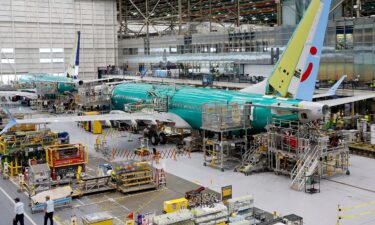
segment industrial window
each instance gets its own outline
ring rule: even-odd
[[[15,59],[1,59],[1,63],[4,64],[14,64],[15,63]]]
[[[64,61],[64,59],[62,58],[56,58],[52,59],[52,62],[55,63],[63,63]]]
[[[64,52],[64,49],[62,48],[54,48],[53,47],[52,52],[56,53],[60,53]]]
[[[51,63],[52,61],[52,59],[50,58],[41,58],[40,61],[40,63]]]
[[[339,50],[349,49],[353,49],[353,26],[337,26],[336,29],[336,49]]]
[[[51,49],[49,48],[39,48],[39,52],[42,53],[50,53],[51,51]]]
[[[62,48],[39,48],[39,52],[42,53],[51,53],[49,52],[58,53],[63,53],[64,51],[64,49]]]
[[[64,59],[62,58],[51,58],[53,59],[49,58],[41,58],[40,61],[40,63],[63,63],[64,61]]]
[[[123,51],[123,55],[138,55],[138,48],[124,48]]]
[[[207,46],[203,46],[201,49],[201,52],[204,53],[208,53],[209,52],[209,48]]]
[[[2,48],[1,51],[1,53],[13,53],[14,52],[14,48]]]
[[[175,47],[170,47],[170,53],[177,53],[177,48]]]

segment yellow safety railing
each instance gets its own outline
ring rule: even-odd
[[[371,209],[361,212],[355,212],[351,214],[348,215],[348,214],[343,215],[343,212],[349,212],[354,210],[364,208],[373,205],[375,205],[375,200],[373,201],[372,201],[356,205],[349,207],[341,207],[339,204],[338,207],[337,217],[337,221],[336,225],[340,225],[340,223],[342,220],[349,219],[353,219],[357,218],[371,214],[375,214],[375,209]]]

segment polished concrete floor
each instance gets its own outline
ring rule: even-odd
[[[321,187],[321,193],[312,195],[296,191],[289,188],[290,178],[285,176],[277,176],[272,173],[261,173],[248,176],[230,171],[222,172],[216,169],[203,166],[203,157],[201,153],[193,153],[190,159],[185,156],[178,157],[177,160],[171,159],[162,160],[158,167],[162,167],[169,173],[219,192],[222,186],[233,185],[234,196],[239,196],[247,194],[253,194],[255,198],[255,206],[270,211],[276,211],[283,215],[294,213],[303,217],[306,225],[332,225],[337,223],[337,206],[350,207],[363,203],[375,200],[375,160],[353,155],[350,159],[350,167],[351,175],[346,175],[331,177],[327,180],[322,180]],[[80,215],[89,212],[101,211],[108,209],[102,206],[103,201],[111,203],[107,206],[123,217],[131,205],[125,199],[130,197],[121,196],[119,201],[124,201],[123,207],[114,203],[110,194],[81,198],[72,211],[63,211],[58,216],[66,219],[72,214]],[[94,151],[95,136],[79,128],[72,122],[48,125],[54,130],[61,131],[68,131],[71,135],[71,143],[79,142],[89,145],[90,153],[93,157],[101,157],[100,153]],[[138,136],[125,133],[109,136],[107,140],[114,148],[124,151],[139,146]],[[342,220],[341,225],[370,225],[375,224],[375,213],[370,214],[357,218]],[[342,215],[351,215],[375,209],[375,205],[369,205],[365,207],[343,212]],[[142,204],[143,200],[151,198],[142,196],[135,198],[136,205]],[[172,149],[173,145],[157,146],[158,149]],[[121,154],[115,157],[115,161],[126,160]],[[149,210],[156,210],[161,208],[161,204],[159,204]]]
[[[222,172],[216,169],[203,166],[203,157],[201,153],[193,153],[190,160],[187,156],[177,157],[177,160],[171,159],[163,160],[159,166],[163,167],[167,172],[182,178],[207,187],[215,191],[220,192],[222,186],[233,185],[234,196],[239,196],[247,194],[253,194],[255,198],[255,203],[257,207],[270,211],[276,211],[283,215],[294,213],[303,217],[306,225],[331,225],[336,223],[337,215],[337,206],[348,207],[375,200],[375,160],[357,156],[351,156],[350,161],[350,167],[351,175],[346,175],[331,177],[327,180],[322,180],[321,187],[321,193],[312,195],[296,191],[289,188],[290,178],[285,176],[278,176],[272,173],[261,173],[248,176],[230,171]],[[109,142],[117,149],[131,149],[138,146],[137,135],[121,134],[116,135],[113,135]],[[54,124],[54,128],[68,131],[72,134],[72,142],[76,141],[83,141],[88,143],[93,143],[93,135],[83,131],[75,126],[66,124],[60,125]],[[341,224],[348,225],[366,225],[375,224],[375,214],[370,214],[359,218],[343,220]],[[375,205],[343,213],[343,215],[351,215],[366,211],[375,209]],[[156,147],[160,150],[164,149],[168,150],[174,147],[170,145]],[[114,160],[124,160],[120,156]],[[136,139],[130,143],[129,139]]]

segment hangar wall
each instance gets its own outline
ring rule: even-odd
[[[70,57],[76,31],[81,31],[81,51],[80,76],[84,78],[93,78],[97,73],[97,67],[116,64],[117,62],[117,33],[116,0],[1,0],[0,15],[0,71],[1,77],[4,83],[8,79],[13,79],[15,74],[34,73],[54,73],[59,74],[64,73]]]
[[[249,30],[242,30],[235,32],[220,33],[194,34],[187,36],[174,36],[154,37],[150,38],[150,54],[144,54],[144,42],[143,38],[124,39],[119,41],[119,65],[128,65],[130,70],[137,70],[140,64],[146,66],[157,64],[164,59],[174,63],[190,63],[194,62],[197,64],[210,62],[226,64],[225,63],[252,65],[273,65],[277,60],[271,60],[277,55],[277,51],[281,54],[294,30],[295,26],[282,26],[280,27],[255,27]],[[344,74],[348,74],[348,80],[360,75],[362,81],[370,81],[375,80],[375,17],[364,17],[353,19],[342,19],[329,22],[326,33],[323,51],[319,73],[319,79],[324,80],[336,79],[336,77]]]

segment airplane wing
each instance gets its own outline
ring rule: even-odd
[[[349,97],[334,99],[319,101],[318,102],[329,106],[329,107],[341,105],[350,103],[354,102],[368,99],[375,98],[375,94],[368,94],[364,95],[360,95]]]
[[[134,83],[142,80],[139,78],[136,79],[133,79],[124,81],[112,82],[105,83],[107,84],[105,85],[112,86],[113,86],[126,83]]]
[[[8,97],[12,97],[17,96],[26,97],[30,99],[37,99],[37,94],[28,92],[16,91],[0,91],[0,96]]]
[[[47,117],[40,118],[20,119],[12,119],[12,123],[7,125],[0,133],[0,135],[16,124],[40,124],[53,123],[76,122],[99,121],[124,121],[130,124],[134,124],[138,121],[143,121],[146,123],[153,123],[160,122],[173,123],[175,128],[185,128],[187,129],[191,127],[187,122],[177,115],[173,113],[142,113],[129,113],[113,114],[93,115],[77,116],[79,115],[69,116]]]
[[[343,75],[327,92],[322,94],[315,94],[313,97],[313,99],[325,97],[328,97],[336,95],[336,92],[338,88],[345,79],[347,76],[348,75]]]
[[[275,103],[270,105],[256,104],[252,104],[253,107],[268,108],[275,110],[288,111],[305,111],[310,109],[303,108],[298,106],[299,105],[289,104]]]

